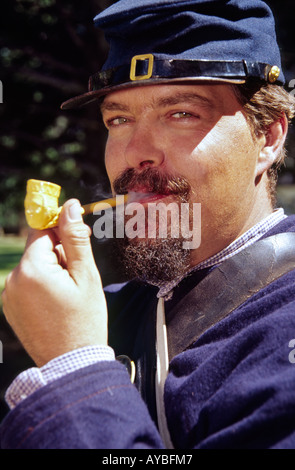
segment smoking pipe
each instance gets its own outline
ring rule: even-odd
[[[61,190],[61,186],[50,182],[32,179],[27,181],[27,190],[24,203],[25,209],[25,214],[28,225],[32,228],[42,230],[54,227],[58,225],[59,216],[62,208],[58,206],[58,200]],[[118,203],[123,204],[127,202],[128,195],[118,198],[112,198],[87,204],[82,206],[82,214],[86,215],[87,214],[93,213],[94,207],[97,210],[103,210],[115,207]]]

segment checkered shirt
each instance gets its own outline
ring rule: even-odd
[[[164,297],[166,301],[172,296],[174,287],[176,287],[183,278],[195,271],[215,266],[250,246],[281,221],[287,217],[284,213],[284,209],[280,208],[275,210],[272,214],[265,218],[250,229],[221,251],[209,258],[203,261],[199,264],[195,266],[183,276],[176,279],[166,284],[159,289],[157,296],[160,297]]]
[[[7,390],[5,397],[8,406],[12,409],[20,402],[38,389],[71,372],[90,365],[99,361],[110,361],[115,360],[114,350],[108,346],[97,346],[89,346],[77,349],[55,358],[40,368],[34,367],[27,370],[18,375]],[[249,246],[264,235],[268,231],[285,218],[284,209],[278,209],[257,224],[223,250],[193,268],[190,272],[213,266],[218,264]],[[169,298],[175,286],[183,279],[181,278],[164,286],[159,289],[158,297]]]
[[[5,399],[10,409],[13,409],[16,405],[43,386],[48,384],[61,377],[67,374],[75,371],[79,369],[90,365],[99,361],[111,361],[115,359],[114,353],[113,349],[108,346],[96,345],[92,346],[87,346],[67,353],[55,358],[40,368],[33,367],[19,374],[14,380],[6,392]]]

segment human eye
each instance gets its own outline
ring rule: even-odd
[[[171,115],[173,119],[177,119],[181,120],[182,119],[187,119],[196,118],[198,117],[190,113],[183,111],[179,111],[177,112],[176,112]]]
[[[107,128],[118,127],[125,124],[129,122],[128,118],[122,116],[119,116],[115,117],[109,118],[105,120],[105,124]]]

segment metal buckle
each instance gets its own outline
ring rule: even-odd
[[[130,74],[130,78],[132,81],[143,80],[149,79],[152,75],[153,71],[154,57],[152,54],[144,54],[142,55],[137,55],[133,57],[131,61]],[[136,75],[136,69],[137,61],[140,60],[147,60],[149,61],[148,66],[148,71],[146,75]]]

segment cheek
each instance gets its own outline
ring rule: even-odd
[[[105,156],[104,158],[106,171],[109,178],[110,180],[110,176],[112,172],[113,163],[112,161],[113,159],[112,154],[110,150],[110,146],[108,142],[109,141],[107,141],[105,149]]]
[[[195,162],[198,176],[207,180],[213,178],[217,180],[221,179],[224,186],[235,180],[239,181],[240,178],[255,181],[255,173],[258,151],[255,147],[249,130],[247,125],[245,125],[244,118],[241,118],[233,125],[230,118],[225,117],[221,119],[217,125],[212,130],[198,145],[193,151],[192,156]]]
[[[115,143],[110,139],[108,139],[106,144],[105,153],[105,166],[107,174],[111,184],[118,175],[122,173],[122,171],[126,169],[124,165],[124,160],[122,156],[123,155],[122,146],[115,145]]]

